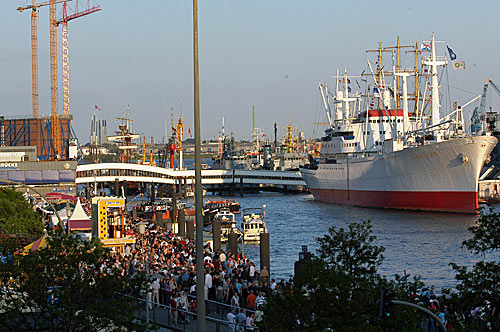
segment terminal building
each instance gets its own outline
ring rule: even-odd
[[[76,195],[76,188],[75,184],[77,160],[49,161],[39,160],[37,146],[0,146],[0,185],[9,185],[14,184],[11,182],[19,183],[33,188],[43,195],[54,192],[71,195]],[[26,190],[21,188],[19,190],[24,191]]]

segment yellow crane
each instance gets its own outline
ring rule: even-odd
[[[36,3],[36,0],[32,0],[32,4],[27,6],[16,8],[20,12],[31,9],[31,44],[32,66],[32,113],[34,118],[39,118],[39,104],[38,81],[38,51],[37,28],[37,11],[39,7],[50,5],[54,1],[54,6],[58,3],[66,2],[72,0],[53,0],[40,3]],[[55,12],[55,6],[54,9]]]

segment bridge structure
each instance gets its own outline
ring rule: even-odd
[[[150,187],[177,186],[177,192],[186,194],[188,186],[194,186],[194,170],[181,170],[129,163],[98,163],[92,164],[77,165],[75,184],[80,185],[95,186],[96,190],[99,185],[117,183],[121,186],[125,182],[129,187],[137,184]],[[306,185],[299,172],[291,171],[247,170],[240,169],[228,170],[215,170],[202,170],[202,184],[208,191],[226,193],[258,191],[299,192],[307,190]]]

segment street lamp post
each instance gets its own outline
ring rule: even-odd
[[[202,207],[203,199],[202,194],[201,171],[201,148],[200,125],[199,79],[198,46],[198,23],[197,0],[193,0],[193,55],[194,77],[194,120],[195,142],[195,195],[196,203],[195,207],[196,215],[196,283],[197,305],[197,332],[205,332],[205,315],[204,280],[205,278],[203,260],[203,226]]]

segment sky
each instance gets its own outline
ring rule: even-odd
[[[499,1],[425,0],[344,1],[322,0],[198,0],[199,34],[201,135],[203,139],[214,139],[220,132],[224,116],[226,134],[232,134],[238,139],[250,139],[252,127],[252,110],[255,106],[255,122],[269,137],[273,137],[273,127],[276,122],[281,133],[289,121],[308,137],[318,134],[314,122],[325,121],[317,82],[334,83],[336,70],[347,68],[351,74],[359,74],[366,66],[366,50],[377,48],[380,41],[385,47],[394,45],[398,35],[403,45],[414,45],[416,40],[429,40],[433,33],[453,49],[459,60],[466,61],[466,70],[449,71],[451,89],[457,93],[452,96],[462,104],[481,93],[483,85],[490,78],[500,86],[500,68],[497,57],[500,53],[498,12],[500,5]],[[116,130],[123,107],[129,105],[135,132],[162,142],[166,119],[170,125],[170,107],[174,108],[174,119],[183,116],[185,127],[193,131],[193,41],[192,0],[90,0],[91,4],[99,4],[102,11],[69,22],[70,72],[70,111],[73,116],[72,125],[81,143],[89,142],[91,116],[97,104],[99,118],[107,120],[109,134]],[[30,11],[18,12],[15,8],[32,2],[25,0],[0,0],[0,115],[13,116],[31,115],[31,80]],[[48,6],[40,9],[38,26],[40,114],[50,115],[50,91]],[[61,59],[59,55],[59,109],[62,114],[62,96]],[[491,102],[498,107],[500,98],[490,89]],[[69,15],[75,6],[73,1],[69,3]],[[61,38],[59,28],[58,45],[59,53]],[[80,1],[80,7],[88,1]],[[62,10],[58,6],[58,18]]]

